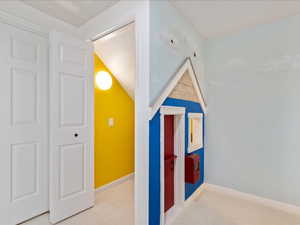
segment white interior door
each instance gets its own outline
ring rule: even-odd
[[[93,44],[67,35],[62,33],[53,32],[50,37],[50,89],[51,96],[50,113],[50,218],[51,222],[55,223],[73,215],[94,205],[94,156],[93,137],[94,133],[93,128],[93,98],[94,94],[93,77]]]
[[[47,40],[31,33],[20,30],[8,25],[0,24],[0,132],[0,177],[1,181],[0,188],[0,225],[9,225],[16,224],[47,211],[49,206],[48,199],[48,124],[48,49]]]

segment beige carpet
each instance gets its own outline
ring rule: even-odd
[[[65,220],[57,225],[132,225],[134,220],[133,204],[133,178],[123,183],[101,192],[96,193],[96,203],[94,207],[70,218]],[[51,225],[48,221],[48,213],[43,215],[35,218],[27,222],[21,225]]]
[[[181,212],[173,222],[172,225],[300,225],[300,215],[295,215],[264,206],[254,202],[241,199],[225,194],[213,191],[203,190],[190,205]]]
[[[234,197],[230,195],[222,194],[218,192],[205,190],[199,194],[191,204],[181,212],[171,225],[300,225],[300,216],[286,213],[278,210],[263,206],[259,204]],[[96,194],[96,203],[95,207],[59,223],[59,225],[133,225],[133,179],[110,189]],[[22,225],[50,225],[47,213]]]

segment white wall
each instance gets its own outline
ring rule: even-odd
[[[202,39],[189,22],[187,22],[172,4],[167,1],[151,1],[150,6],[150,63],[151,67],[150,86],[150,104],[152,105],[162,92],[168,83],[175,74],[183,62],[186,57],[191,57],[194,66],[201,85],[205,89],[204,78],[203,68],[204,70],[202,55],[203,54]],[[175,48],[170,47],[168,42],[171,38],[175,38]],[[195,50],[198,54],[197,58],[192,57]]]
[[[206,42],[206,75],[209,112],[206,123],[207,148],[205,153],[206,157],[206,182],[236,189],[241,191],[276,200],[293,204],[300,205],[300,141],[300,75],[300,17],[297,16],[271,24],[257,26],[227,37],[212,39]]]

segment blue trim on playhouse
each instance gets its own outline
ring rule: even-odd
[[[158,110],[154,116],[149,123],[150,131],[149,144],[150,142],[149,151],[149,190],[149,225],[160,225],[160,161],[160,114]],[[166,106],[170,106],[185,107],[186,111],[185,118],[185,155],[188,155],[188,113],[203,113],[200,103],[184,100],[171,98],[167,98],[162,105]],[[204,147],[198,150],[193,152],[193,154],[200,154],[200,172],[201,172],[199,181],[195,184],[185,184],[185,199],[188,199],[195,191],[204,181]]]

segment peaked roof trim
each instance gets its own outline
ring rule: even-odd
[[[166,87],[163,92],[157,99],[151,108],[150,113],[150,119],[152,119],[155,114],[168,96],[169,96],[172,91],[176,86],[179,81],[185,73],[187,71],[190,76],[190,77],[195,88],[196,93],[200,102],[200,104],[205,114],[206,112],[206,105],[200,85],[195,73],[194,67],[193,67],[191,59],[189,57],[185,59],[183,63],[179,68],[175,75]]]

